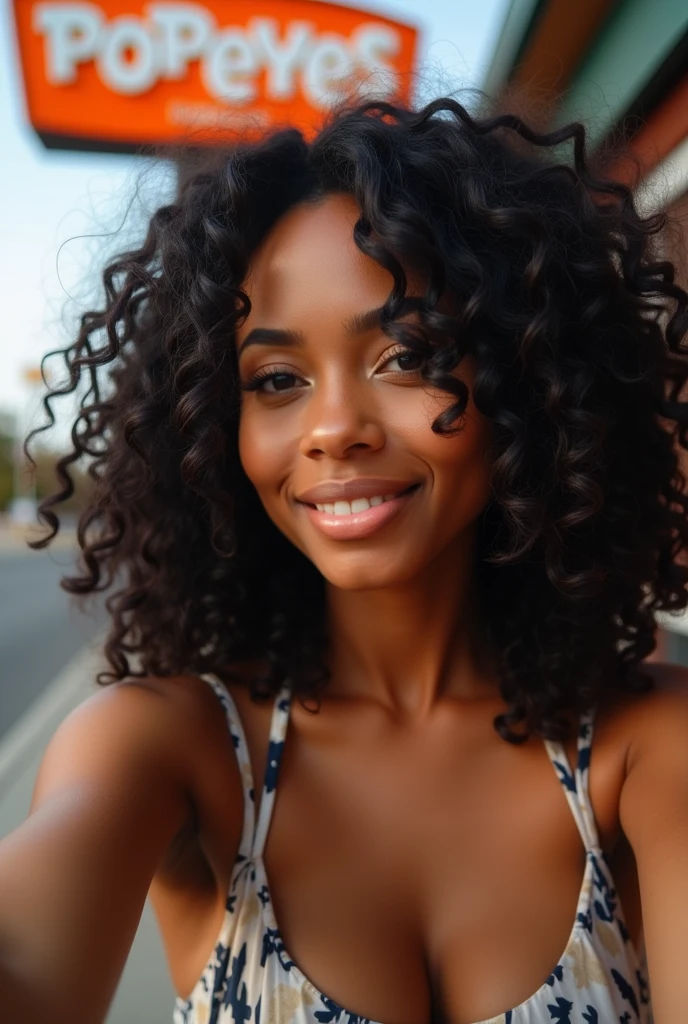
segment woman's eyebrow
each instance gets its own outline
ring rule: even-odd
[[[298,346],[304,344],[304,336],[300,331],[280,328],[255,327],[249,333],[241,344],[238,350],[238,356],[248,347],[254,345],[265,345]],[[343,324],[344,329],[347,334],[358,335],[379,326],[384,306],[379,306],[362,313],[357,313],[346,319]],[[398,312],[399,317],[418,310],[419,302],[417,297],[407,296],[402,303]]]
[[[303,344],[303,337],[301,332],[291,330],[276,328],[272,328],[256,327],[251,330],[238,349],[238,355],[241,355],[246,348],[253,345],[272,345],[291,346]]]

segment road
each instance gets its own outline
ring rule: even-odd
[[[38,551],[22,550],[20,543],[0,549],[0,726],[0,739],[42,692],[64,666],[107,621],[102,594],[98,595],[88,614],[79,612],[70,595],[58,586],[61,576],[74,574],[75,548],[62,546]]]

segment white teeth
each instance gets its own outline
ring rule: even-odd
[[[364,512],[369,508],[379,505],[396,497],[396,494],[389,494],[384,496],[380,495],[367,498],[358,498],[350,502],[344,501],[339,501],[332,503],[316,504],[315,508],[319,511],[340,516]]]

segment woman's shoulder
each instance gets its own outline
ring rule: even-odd
[[[654,962],[669,964],[662,983],[671,988],[677,965],[676,951],[685,949],[687,940],[685,869],[688,855],[688,667],[658,661],[646,666],[654,684],[651,692],[633,697],[624,712],[629,738],[624,780],[619,801],[619,820],[631,849],[641,886],[643,923],[648,936],[652,935]]]
[[[654,662],[646,666],[654,684],[652,690],[637,697],[629,711],[632,727],[633,744],[629,751],[629,769],[641,757],[654,750],[661,751],[670,756],[672,745],[683,752],[688,749],[688,667],[668,662]]]
[[[208,680],[215,678],[232,699],[235,711],[232,717],[239,720],[239,726],[246,740],[249,754],[254,770],[258,770],[267,753],[270,725],[274,699],[255,700],[252,695],[250,684],[264,666],[253,663],[241,663],[203,674],[209,678],[190,672],[168,677],[148,677],[141,682],[162,692],[174,707],[179,731],[180,757],[186,759],[189,771],[193,774],[195,792],[205,795],[224,785],[228,776],[236,775],[236,755],[227,712],[218,693]]]
[[[135,681],[140,685],[153,689],[168,699],[176,709],[180,721],[187,730],[198,729],[207,735],[208,730],[226,732],[227,718],[215,688],[210,685],[209,679],[218,679],[222,689],[229,693],[241,717],[254,715],[253,707],[260,716],[268,702],[256,701],[251,697],[251,682],[263,667],[257,662],[237,664],[202,673],[187,672],[169,676],[147,676]]]
[[[243,817],[242,776],[225,709],[214,688],[199,673],[188,672],[166,677],[151,676],[140,679],[139,684],[159,692],[173,710],[179,766],[186,778],[194,809],[194,819],[171,846],[157,873],[156,894],[176,889],[179,877],[183,877],[185,886],[205,886],[209,867],[222,891],[227,886],[226,866],[233,863],[239,841]],[[262,727],[254,709],[265,710],[250,697],[250,666],[240,665],[225,671],[203,673],[211,678],[216,676],[235,704],[247,742],[252,763],[256,763],[256,751],[267,745],[268,726]],[[194,871],[201,881],[193,882]]]
[[[644,693],[617,689],[601,698],[597,706],[596,719],[601,725],[613,724],[616,728],[627,727],[634,733],[643,733],[660,725],[663,719],[684,713],[688,706],[688,667],[675,663],[654,661],[641,663],[640,672],[649,679],[651,686]]]
[[[614,691],[600,700],[596,710],[594,747],[601,760],[605,750],[619,753],[623,766],[623,777],[627,778],[638,758],[659,750],[667,745],[678,744],[688,748],[688,667],[673,663],[656,661],[643,663],[640,671],[650,679],[651,687],[646,692]]]

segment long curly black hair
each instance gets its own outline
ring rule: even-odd
[[[214,153],[180,174],[176,199],[153,213],[142,247],[124,253],[105,268],[103,308],[85,313],[75,343],[57,353],[65,358],[70,384],[42,399],[51,422],[30,432],[23,447],[55,422],[49,400],[89,382],[71,432],[73,451],[55,463],[60,489],[40,503],[38,517],[52,532],[29,546],[44,548],[60,530],[55,508],[73,494],[70,466],[84,457],[94,485],[77,529],[80,575],[62,578],[62,589],[83,597],[118,585],[105,602],[112,621],[103,649],[112,671],[98,674],[100,685],[128,677],[213,671],[228,678],[236,665],[260,664],[249,685],[255,700],[275,693],[286,681],[305,704],[327,685],[324,579],[270,522],[238,460],[238,425],[241,404],[233,333],[251,307],[242,287],[254,250],[289,207],[335,193],[350,194],[361,209],[352,235],[358,248],[390,271],[394,282],[383,318],[384,330],[424,353],[424,378],[454,396],[451,407],[432,424],[438,434],[457,431],[467,391],[451,372],[467,352],[476,360],[473,401],[493,427],[493,498],[480,517],[475,557],[485,640],[499,667],[501,691],[508,710],[494,719],[495,730],[508,742],[521,742],[530,733],[557,740],[570,735],[569,713],[585,710],[613,688],[642,692],[653,685],[639,664],[656,646],[655,610],[680,610],[688,606],[688,500],[678,452],[687,445],[688,402],[680,400],[688,375],[688,297],[659,249],[665,215],[639,216],[629,187],[593,172],[580,122],[541,134],[513,114],[475,116],[453,98],[439,98],[419,109],[383,100],[342,103],[310,141],[292,127]],[[420,331],[395,323],[409,268],[422,271],[428,288],[419,302]],[[456,315],[440,314],[434,307],[446,287],[457,299]],[[574,160],[562,159],[560,146],[571,141]]]

